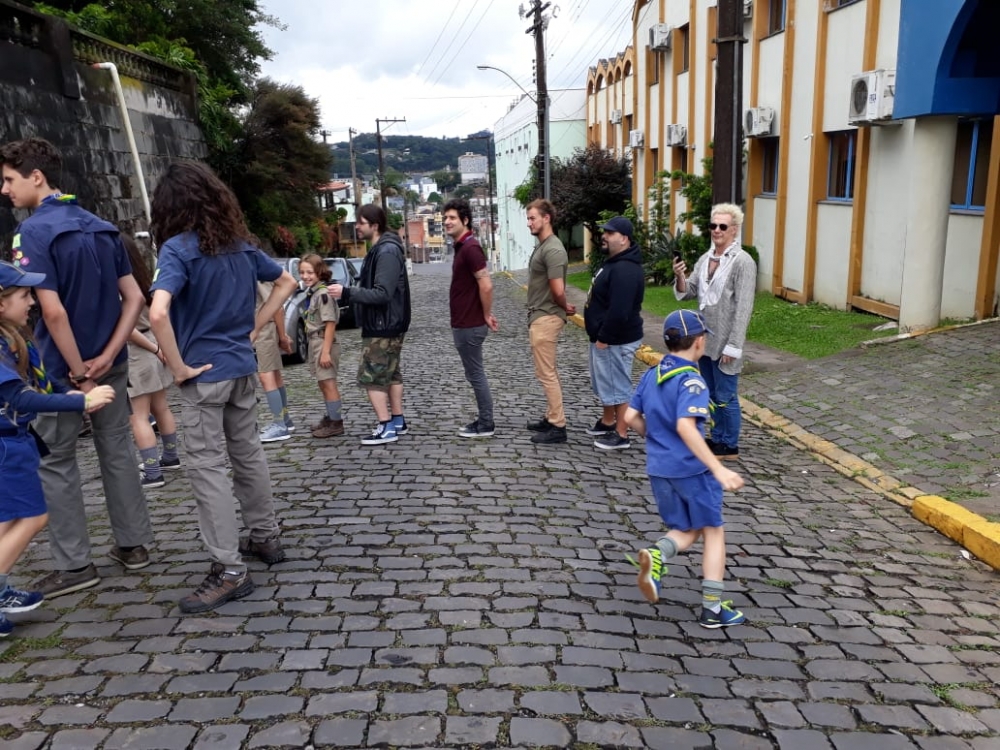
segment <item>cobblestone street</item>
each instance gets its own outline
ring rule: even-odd
[[[542,415],[545,401],[531,369],[522,290],[512,279],[496,278],[495,308],[502,330],[487,340],[485,353],[496,405],[497,437],[464,441],[455,431],[474,417],[474,401],[452,343],[447,306],[450,265],[418,266],[412,281],[414,320],[403,354],[409,434],[390,446],[363,448],[358,439],[373,428],[372,412],[354,382],[361,333],[343,330],[341,383],[348,437],[319,441],[306,428],[320,417],[321,398],[304,365],[286,369],[296,437],[267,447],[288,561],[271,568],[252,562],[256,592],[207,616],[180,616],[176,604],[209,570],[184,472],[148,494],[156,535],[151,567],[130,574],[106,557],[110,539],[93,450],[87,446],[84,472],[99,585],[15,616],[15,635],[0,643],[0,745],[8,750],[314,747],[574,747],[986,750],[1000,748],[1000,574],[962,556],[959,546],[913,519],[907,511],[758,429],[746,425],[739,463],[747,488],[727,499],[728,593],[749,624],[724,631],[698,627],[700,547],[674,561],[655,607],[642,600],[624,555],[657,538],[662,527],[648,489],[642,440],[629,451],[599,452],[584,431],[600,412],[588,382],[586,335],[572,324],[565,329],[559,355],[570,433],[567,445],[534,446],[523,424]],[[23,586],[49,569],[43,534],[12,581]]]

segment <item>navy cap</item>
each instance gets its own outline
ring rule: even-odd
[[[37,286],[45,280],[45,274],[39,273],[27,273],[17,266],[3,260],[0,264],[0,290],[11,287],[32,287]]]
[[[712,333],[705,323],[704,319],[700,312],[686,309],[681,309],[671,312],[666,318],[664,324],[664,336],[666,339],[668,330],[673,329],[679,331],[679,337],[698,335],[704,333]]]
[[[634,236],[634,228],[631,221],[625,217],[621,216],[616,216],[608,221],[600,227],[601,231],[609,231],[619,233],[632,239]]]

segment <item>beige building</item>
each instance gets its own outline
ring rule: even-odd
[[[1000,227],[1000,65],[984,28],[997,28],[1000,4],[977,0],[746,0],[743,95],[746,217],[743,242],[757,246],[760,256],[758,287],[795,302],[817,301],[836,307],[866,310],[899,320],[902,328],[919,329],[936,325],[941,318],[981,318],[996,315]],[[632,16],[633,44],[612,60],[601,60],[588,72],[587,140],[634,156],[634,201],[648,211],[648,190],[660,170],[701,171],[701,159],[711,153],[716,65],[717,0],[634,0]],[[670,209],[673,218],[685,208],[674,182]]]

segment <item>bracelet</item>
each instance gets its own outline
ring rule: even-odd
[[[85,410],[89,409],[91,405],[91,400],[89,394],[84,394],[84,400]]]
[[[74,384],[80,384],[90,379],[88,375],[74,375],[70,374],[68,377],[69,381]]]
[[[157,344],[155,351],[152,353],[157,354],[160,352],[160,346]]]

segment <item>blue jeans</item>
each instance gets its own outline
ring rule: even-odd
[[[708,386],[711,399],[715,405],[714,416],[714,424],[711,434],[713,442],[733,448],[738,447],[741,425],[741,413],[737,390],[739,376],[724,373],[719,368],[719,360],[713,360],[704,355],[699,362],[699,369]]]

